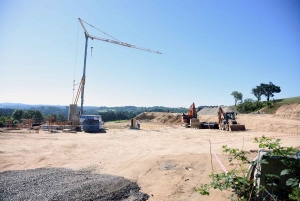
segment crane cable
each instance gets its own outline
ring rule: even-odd
[[[77,49],[78,43],[78,39],[79,25],[79,21],[78,21],[77,36],[76,46],[75,61],[74,75],[73,84],[73,91],[72,104],[74,100],[74,96],[75,84],[75,74],[76,70],[77,56],[77,51],[78,47]]]
[[[106,33],[102,31],[90,24],[81,19],[83,22],[95,29],[110,37],[115,40],[119,42],[122,42],[117,39]]]

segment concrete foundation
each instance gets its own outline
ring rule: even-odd
[[[73,124],[71,125],[79,125],[80,123],[80,119],[79,114],[77,110],[77,104],[70,104],[69,107],[69,119],[68,117],[69,121]]]

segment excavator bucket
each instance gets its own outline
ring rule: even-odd
[[[232,124],[231,126],[230,124],[230,131],[245,131],[246,130],[245,125],[236,124]]]

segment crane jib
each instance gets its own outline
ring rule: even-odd
[[[85,80],[86,80],[85,76],[86,62],[87,50],[88,38],[94,40],[94,39],[119,45],[123,46],[137,49],[154,53],[158,54],[162,54],[162,53],[158,51],[154,51],[149,49],[140,47],[126,43],[120,41],[104,32],[98,29],[92,25],[86,22],[79,18],[78,19],[79,21],[84,31],[84,32],[86,39],[85,47],[84,62],[84,68],[83,72],[82,83],[79,88],[78,91],[78,97],[80,93],[81,95],[81,109],[80,107],[81,114],[83,114],[83,110],[84,94]],[[107,39],[90,35],[84,25],[84,23],[85,23],[93,28],[114,39],[115,40]],[[77,97],[76,101],[76,103],[78,99]]]

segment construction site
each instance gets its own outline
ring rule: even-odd
[[[238,124],[245,125],[246,131],[229,131],[217,129],[195,129],[183,126],[182,114],[157,112],[142,113],[135,118],[141,121],[140,129],[130,129],[131,121],[104,123],[104,133],[73,132],[64,132],[60,130],[52,134],[47,130],[36,133],[27,129],[11,130],[2,130],[0,134],[1,182],[5,181],[8,186],[18,188],[17,183],[11,184],[4,178],[11,178],[3,175],[15,170],[34,171],[45,178],[52,173],[54,167],[57,174],[70,175],[79,185],[82,178],[74,177],[79,174],[75,172],[65,172],[71,170],[78,171],[81,175],[84,170],[87,180],[80,186],[68,184],[68,189],[64,192],[65,196],[75,200],[71,195],[80,197],[85,188],[90,189],[86,192],[89,199],[96,200],[94,193],[98,190],[92,189],[104,179],[98,175],[112,175],[119,177],[112,180],[113,184],[109,184],[109,188],[100,188],[101,192],[115,192],[125,195],[119,199],[102,199],[106,200],[147,200],[225,200],[231,192],[223,191],[214,191],[209,197],[203,196],[193,190],[198,185],[209,181],[211,172],[220,173],[224,171],[215,157],[210,155],[210,146],[228,171],[236,165],[228,162],[228,156],[222,153],[222,145],[239,148],[248,151],[253,151],[253,158],[257,153],[258,147],[253,142],[255,137],[267,136],[281,139],[284,146],[292,146],[300,148],[300,122],[296,115],[300,112],[298,104],[283,106],[275,115],[259,114],[238,114],[236,118]],[[202,122],[218,122],[217,108],[204,108],[198,112],[197,118]],[[134,190],[134,195],[129,195],[119,189],[120,185],[125,185],[128,191]],[[63,195],[54,195],[57,190],[51,193],[47,194],[51,200]],[[52,176],[47,183],[54,185],[61,180],[53,180]],[[33,194],[26,194],[26,196],[32,196],[38,199],[46,198]],[[22,174],[18,173],[14,177],[14,181]],[[46,188],[42,182],[39,190]],[[24,176],[20,176],[20,180],[25,181]],[[27,172],[28,175],[34,175],[34,172]],[[4,200],[10,200],[8,194]],[[134,198],[129,196],[138,196]]]
[[[84,89],[89,86],[86,76],[86,57],[89,40],[97,40],[162,55],[161,52],[139,47],[113,39],[107,39],[90,35],[85,26],[95,27],[79,18],[78,19],[85,35],[85,52],[82,78],[75,91],[75,80],[73,89],[75,93],[69,106],[68,121],[64,122],[53,122],[51,116],[47,122],[35,122],[30,119],[25,119],[19,125],[17,129],[11,127],[11,122],[7,122],[6,127],[0,133],[0,200],[151,200],[186,200],[190,201],[209,200],[226,200],[232,192],[212,190],[210,197],[200,195],[194,189],[201,183],[208,183],[211,179],[209,174],[226,172],[236,167],[237,163],[228,161],[228,155],[222,152],[223,145],[251,152],[253,159],[257,154],[259,147],[253,143],[255,137],[259,138],[264,136],[281,140],[282,146],[292,146],[300,150],[300,103],[281,106],[275,114],[241,114],[230,106],[206,107],[199,110],[194,102],[190,106],[187,114],[166,112],[147,112],[139,114],[133,119],[116,122],[103,122],[101,115],[86,115],[84,109]],[[187,106],[194,100],[188,100]]]

